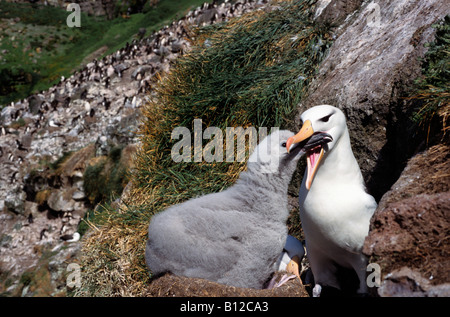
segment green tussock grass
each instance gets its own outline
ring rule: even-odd
[[[309,9],[312,1],[296,1],[285,4],[286,8],[269,13],[257,12],[228,23],[200,29],[197,34],[198,44],[189,55],[179,61],[169,77],[163,82],[158,90],[158,98],[144,109],[147,119],[142,130],[143,149],[139,161],[142,167],[136,175],[138,186],[146,187],[150,184],[157,185],[162,179],[158,176],[155,183],[155,172],[161,171],[161,167],[167,168],[180,179],[193,178],[187,175],[203,175],[212,165],[193,164],[174,164],[169,153],[175,141],[171,140],[171,131],[176,127],[186,127],[193,131],[193,119],[202,119],[203,129],[212,126],[222,128],[224,136],[226,127],[282,127],[286,125],[286,120],[300,101],[310,80],[314,77],[316,67],[323,56],[329,44],[325,28],[310,22]],[[212,166],[220,169],[220,175],[225,174],[230,165],[226,163],[217,163]]]
[[[427,142],[436,137],[440,140],[449,143],[448,135],[450,110],[450,16],[446,16],[443,20],[433,25],[436,31],[435,40],[428,44],[429,49],[425,55],[422,66],[422,76],[416,81],[413,95],[410,99],[420,102],[416,110],[413,117],[414,122],[427,131]]]
[[[93,220],[91,236],[85,241],[83,266],[89,274],[89,278],[77,295],[144,295],[150,276],[144,261],[144,251],[148,224],[152,216],[167,207],[199,195],[220,191],[233,184],[246,164],[242,162],[189,162],[175,163],[171,157],[171,149],[177,140],[171,140],[171,131],[177,127],[187,127],[193,133],[193,119],[202,119],[204,129],[212,126],[221,128],[225,137],[225,127],[269,127],[285,127],[291,114],[304,95],[308,85],[315,76],[317,67],[325,55],[331,43],[327,27],[312,22],[315,1],[279,1],[280,10],[270,12],[256,11],[222,24],[200,28],[193,34],[195,41],[191,52],[179,59],[168,76],[160,81],[155,95],[143,109],[144,121],[141,127],[141,147],[135,159],[135,169],[132,175],[133,191],[124,197],[120,210],[107,208],[98,214],[99,219],[108,219],[100,224]]]

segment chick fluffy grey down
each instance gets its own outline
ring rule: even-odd
[[[252,288],[262,288],[276,269],[276,263],[283,249],[287,236],[286,222],[288,217],[287,198],[288,186],[299,159],[304,153],[303,145],[299,145],[288,153],[286,149],[286,140],[295,134],[289,131],[281,130],[272,133],[257,146],[249,159],[246,171],[242,172],[234,185],[224,191],[195,198],[171,207],[152,217],[148,230],[149,234],[145,254],[146,263],[153,274],[168,272],[181,276],[201,278],[232,286]]]

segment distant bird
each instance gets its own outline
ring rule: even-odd
[[[75,234],[68,234],[60,236],[60,239],[66,242],[75,242],[79,241],[80,237],[80,234],[77,232],[73,233]]]
[[[53,119],[52,118],[49,122],[49,126],[52,127],[61,127],[62,125],[62,124],[58,122]]]
[[[17,178],[18,171],[16,171],[11,175],[10,179],[10,183],[15,183],[17,179],[16,176]]]
[[[275,131],[259,143],[249,158],[246,171],[242,172],[239,178],[233,186],[223,191],[192,199],[181,204],[175,205],[152,217],[148,230],[148,238],[145,255],[146,263],[155,276],[168,271],[181,276],[202,278],[220,283],[239,287],[262,288],[276,270],[276,264],[285,244],[287,236],[286,222],[289,214],[287,206],[287,189],[299,158],[311,147],[326,139],[319,135],[309,140],[309,144],[302,143],[292,147],[289,154],[286,149],[286,140],[293,135],[292,131]]]
[[[108,110],[110,106],[111,102],[112,101],[109,101],[105,98],[107,97],[103,97],[102,105],[105,107],[105,110]]]
[[[62,239],[64,233],[66,232],[67,228],[67,227],[64,223],[60,230],[59,234],[61,235],[61,239],[64,240],[63,237]],[[69,238],[72,238],[72,235],[70,235],[71,237]]]
[[[66,97],[65,99],[64,97],[63,107],[66,108],[69,106],[71,99],[70,97]]]
[[[28,151],[28,149],[24,147],[22,143],[17,139],[15,140],[18,150],[23,151],[29,152]]]
[[[340,289],[342,285],[338,282],[337,269],[341,268],[348,268],[355,271],[359,280],[359,286],[358,293],[367,293],[367,289],[365,277],[367,259],[361,252],[365,238],[368,234],[370,219],[377,206],[374,198],[366,192],[362,175],[360,169],[351,149],[350,139],[345,116],[342,111],[335,107],[328,105],[322,105],[311,108],[300,115],[303,125],[299,133],[292,137],[287,142],[288,148],[298,142],[303,142],[316,133],[326,132],[332,136],[333,141],[307,151],[307,168],[300,188],[299,199],[300,215],[306,242],[307,255],[315,281],[313,296],[320,296],[322,286],[329,286]]]
[[[48,230],[44,228],[44,230],[43,228],[40,232],[40,239],[41,241],[44,237],[45,239],[47,234],[46,233]]]
[[[88,113],[89,113],[91,109],[91,106],[89,102],[87,100],[84,104],[84,108],[87,114]]]
[[[108,89],[110,85],[110,77],[106,77],[104,83],[105,88]]]

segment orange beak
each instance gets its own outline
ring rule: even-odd
[[[310,151],[307,155],[307,172],[306,187],[309,191],[311,184],[320,162],[323,157],[324,151],[323,147],[321,147]],[[308,138],[314,134],[314,130],[313,130],[311,120],[306,120],[303,125],[300,131],[295,135],[289,138],[286,143],[286,147],[289,154],[290,148],[293,144],[298,143]]]
[[[314,130],[313,130],[311,121],[310,120],[306,120],[303,125],[300,131],[295,135],[287,139],[286,146],[288,153],[290,152],[290,148],[293,144],[298,143],[308,138],[314,134]]]

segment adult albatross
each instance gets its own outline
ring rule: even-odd
[[[288,149],[296,143],[306,140],[317,133],[327,132],[334,139],[330,142],[316,147],[307,152],[307,168],[300,188],[299,197],[300,216],[305,237],[307,254],[315,281],[313,296],[320,296],[322,286],[329,286],[340,289],[340,285],[336,271],[338,267],[350,268],[356,272],[359,280],[359,286],[358,293],[367,293],[367,287],[365,278],[367,259],[361,252],[365,238],[368,234],[370,219],[376,209],[377,205],[373,197],[366,192],[362,175],[360,169],[351,149],[350,139],[345,116],[341,110],[329,105],[320,105],[309,109],[301,115],[302,127],[298,134],[288,139],[287,144]]]
[[[176,275],[201,278],[225,284],[239,287],[262,288],[276,269],[277,261],[285,245],[287,237],[286,223],[289,213],[287,206],[287,192],[290,181],[299,159],[306,150],[331,140],[327,134],[318,135],[291,148],[288,154],[286,147],[286,140],[295,134],[285,130],[272,133],[259,144],[249,158],[246,171],[242,172],[234,185],[223,191],[202,196],[171,207],[152,217],[148,231],[148,238],[145,255],[146,262],[150,270],[156,275],[169,271]]]

